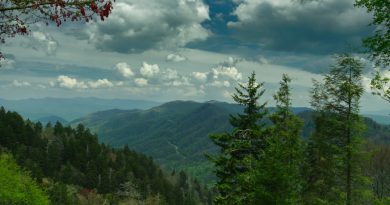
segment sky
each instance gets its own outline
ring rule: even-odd
[[[323,75],[329,71],[337,53],[350,52],[365,63],[363,82],[366,91],[361,102],[363,111],[388,110],[388,104],[376,96],[370,95],[369,82],[374,68],[365,55],[361,53],[361,39],[373,34],[375,28],[369,25],[372,18],[363,8],[354,8],[354,0],[147,0],[116,0],[113,11],[107,20],[64,24],[58,28],[54,25],[36,24],[31,27],[30,35],[9,38],[1,45],[0,50],[8,58],[0,62],[0,98],[15,99],[53,97],[89,97],[138,99],[162,102],[174,100],[187,100],[202,101],[215,100],[232,102],[231,96],[239,83],[245,83],[251,72],[255,72],[258,82],[264,82],[265,94],[260,101],[268,101],[270,106],[274,104],[272,96],[277,90],[283,73],[288,74],[292,79],[293,106],[309,106],[312,79],[321,80]],[[383,75],[390,75],[386,70]]]

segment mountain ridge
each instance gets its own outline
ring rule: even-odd
[[[237,104],[213,101],[200,102],[190,101],[173,101],[145,110],[122,110],[114,109],[91,114],[85,117],[71,122],[73,126],[79,123],[84,124],[97,134],[103,142],[115,147],[120,147],[127,144],[131,148],[142,153],[152,156],[158,163],[171,169],[182,169],[195,175],[200,175],[207,172],[204,170],[211,170],[211,165],[205,160],[204,153],[214,154],[219,150],[209,138],[209,134],[217,133],[230,132],[232,128],[229,122],[229,116],[234,114],[243,112],[243,107]],[[304,107],[292,108],[293,112],[306,121],[302,131],[302,135],[307,138],[314,127],[312,120],[312,109]],[[389,137],[385,138],[383,136],[390,132],[390,127],[382,126],[372,121],[365,119],[366,123],[369,123],[369,128],[367,132],[377,141],[381,141],[390,142]],[[213,175],[209,174],[206,176],[200,176],[204,179],[211,179]],[[379,130],[371,127],[385,127],[386,129]],[[276,108],[270,107],[268,112],[273,112]]]
[[[14,100],[0,99],[0,106],[8,107],[6,108],[20,113],[24,117],[35,121],[41,118],[52,116],[59,116],[67,121],[71,121],[76,119],[98,111],[102,111],[112,109],[148,109],[163,104],[159,102],[141,100],[121,99],[108,99],[92,97],[57,98],[48,97],[44,98],[33,98]]]

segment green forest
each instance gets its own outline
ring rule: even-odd
[[[344,2],[331,1],[325,8],[322,0],[292,0],[287,5],[280,1],[231,0],[226,4],[222,1],[202,0],[156,1],[145,5],[107,0],[6,0],[0,2],[0,44],[12,50],[9,54],[0,49],[0,69],[11,78],[0,85],[0,90],[28,94],[32,87],[54,93],[60,89],[65,96],[98,95],[102,93],[114,98],[124,94],[117,90],[143,97],[165,94],[187,99],[198,95],[207,98],[218,92],[222,96],[231,96],[235,104],[213,101],[204,103],[176,101],[157,106],[158,102],[139,101],[147,110],[99,110],[107,105],[87,106],[96,112],[68,123],[63,118],[52,116],[41,120],[58,119],[64,122],[44,123],[28,119],[6,107],[0,106],[0,205],[293,205],[390,205],[390,125],[380,125],[362,114],[362,102],[366,94],[390,103],[390,0],[353,0],[352,9],[364,8],[369,15],[371,32],[365,30],[357,35],[344,35],[355,28],[361,14],[347,10]],[[283,73],[271,100],[266,98],[267,76],[256,76],[256,66],[246,81],[235,66],[242,61],[248,65],[268,66],[272,63],[283,71],[301,66],[300,74],[319,77],[312,80],[309,96],[310,107],[293,107],[293,100],[302,96],[293,96],[294,78]],[[140,69],[134,72],[123,58],[136,59],[150,55],[165,66],[187,62],[198,63],[195,67],[206,67],[206,59],[235,52],[249,53],[212,66],[209,71],[198,70],[180,74],[173,68],[160,68],[158,64],[143,62]],[[96,46],[62,51],[56,39],[45,33],[35,31],[51,24],[59,27],[67,21],[76,24],[63,30],[62,39],[72,39]],[[28,56],[23,49],[45,50],[46,66],[53,67],[54,73],[39,67],[41,76],[28,69],[20,78],[20,63],[39,63],[39,55]],[[93,57],[100,73],[70,68],[74,62],[65,62],[81,51],[87,54],[77,61],[84,63]],[[343,52],[325,44],[353,42],[362,40],[362,47]],[[309,66],[323,64],[312,59],[329,52],[336,53],[328,69]],[[16,41],[6,44],[6,39],[32,34],[29,43]],[[99,65],[101,55],[110,60],[111,66]],[[198,56],[193,59],[179,53],[181,49]],[[118,20],[113,25],[105,24],[112,15]],[[305,9],[313,9],[309,16],[313,18],[306,22]],[[118,4],[123,16],[111,13]],[[314,24],[316,28],[299,27],[297,20],[302,24]],[[21,61],[12,54],[22,50]],[[332,16],[341,13],[342,23]],[[262,22],[263,15],[275,21]],[[329,37],[317,38],[329,30]],[[231,82],[238,83],[231,87],[234,93],[228,92]],[[73,113],[64,113],[74,116],[80,112],[80,108]],[[83,23],[89,28],[81,33]],[[256,52],[263,52],[271,61]],[[66,58],[55,60],[57,54]],[[291,31],[281,29],[279,23]],[[33,43],[47,43],[43,47]],[[275,102],[275,107],[270,107],[270,101]],[[70,63],[62,65],[47,62]],[[389,116],[381,115],[384,122]],[[331,15],[321,16],[320,11]],[[264,32],[255,33],[260,27]],[[360,39],[362,34],[371,36]],[[44,78],[46,84],[38,82]],[[17,94],[8,96],[19,98]]]
[[[54,125],[48,124],[44,126],[39,122],[35,124],[29,120],[25,121],[17,112],[6,111],[2,106],[0,112],[0,149],[1,153],[0,162],[0,204],[40,205],[45,204],[62,205],[75,204],[167,204],[211,204],[212,198],[211,192],[196,180],[189,177],[183,172],[167,172],[158,167],[150,157],[132,151],[126,146],[121,149],[114,149],[98,142],[97,137],[82,125],[77,126],[77,128],[65,127],[58,123]]]
[[[256,81],[255,72],[250,76],[246,84],[239,84],[233,97],[234,101],[243,107],[243,112],[230,115],[231,131],[208,136],[220,150],[214,154],[204,153],[213,165],[210,175],[216,174],[209,187],[182,171],[162,169],[149,157],[131,150],[127,145],[122,148],[113,148],[98,141],[98,137],[81,124],[74,127],[64,126],[60,123],[43,125],[39,122],[26,121],[16,112],[7,111],[2,106],[0,110],[0,140],[1,162],[0,204],[230,204],[295,204],[371,204],[384,205],[390,203],[390,147],[385,138],[378,140],[375,135],[381,130],[375,130],[375,123],[365,122],[359,111],[360,98],[363,92],[362,81],[363,64],[357,59],[347,54],[336,56],[336,63],[322,81],[313,81],[313,87],[310,92],[312,109],[309,119],[313,122],[309,130],[303,130],[304,120],[292,112],[291,80],[288,75],[283,75],[278,92],[273,95],[277,105],[270,113],[263,95],[265,91],[264,84]],[[367,124],[371,127],[367,133]]]
[[[360,97],[363,93],[362,78],[363,65],[358,59],[346,54],[336,56],[336,64],[332,66],[330,73],[325,75],[323,81],[313,81],[313,87],[311,91],[311,104],[315,112],[312,116],[314,123],[314,129],[305,141],[302,136],[303,121],[293,114],[291,106],[292,99],[290,85],[291,80],[287,75],[283,75],[278,92],[274,96],[277,106],[275,112],[268,114],[265,100],[261,98],[264,92],[263,83],[256,83],[255,72],[250,76],[246,85],[240,84],[233,96],[234,100],[245,107],[243,114],[233,115],[229,118],[234,130],[230,133],[216,134],[209,136],[220,149],[220,154],[208,157],[216,167],[215,173],[218,179],[216,186],[218,193],[215,199],[215,204],[306,204],[310,205],[319,204],[328,205],[341,204],[390,204],[389,178],[390,174],[389,164],[389,145],[377,144],[368,138],[363,138],[363,133],[367,129],[359,112]],[[272,121],[270,126],[266,121]]]

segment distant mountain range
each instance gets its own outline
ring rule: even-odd
[[[68,124],[68,121],[64,119],[61,117],[53,115],[49,116],[43,117],[33,120],[38,122],[38,121],[42,123],[42,125],[47,125],[45,124],[51,123],[53,125],[58,122],[64,125]]]
[[[209,134],[228,132],[232,130],[229,120],[229,115],[243,112],[243,108],[236,104],[231,104],[222,102],[212,101],[201,103],[189,101],[174,101],[146,110],[122,110],[116,109],[93,113],[83,118],[71,122],[72,125],[82,123],[98,134],[100,140],[115,147],[120,147],[126,144],[133,149],[151,156],[162,165],[172,169],[182,169],[194,175],[204,179],[208,179],[212,177],[211,165],[204,157],[205,153],[213,154],[219,151],[209,138]],[[390,143],[390,126],[383,126],[368,118],[364,118],[368,128],[366,134],[371,137],[374,141]],[[303,137],[307,138],[314,128],[312,120],[312,113],[311,109],[302,107],[293,108],[293,112],[302,118],[305,122],[302,133]],[[269,108],[271,113],[275,108]]]
[[[218,151],[217,147],[212,143],[208,136],[212,133],[228,132],[232,130],[229,120],[229,115],[243,112],[243,108],[236,104],[214,101],[210,101],[202,103],[190,101],[175,101],[163,104],[156,102],[136,100],[85,98],[44,98],[42,99],[10,100],[0,99],[0,104],[10,110],[14,110],[20,113],[26,118],[36,121],[41,121],[44,125],[48,122],[54,123],[58,121],[65,124],[69,122],[73,125],[82,123],[98,134],[100,141],[116,147],[121,147],[128,143],[130,148],[151,156],[162,165],[168,168],[178,170],[182,169],[205,180],[213,178],[211,164],[205,159],[204,154],[208,153],[212,154]],[[375,141],[390,143],[390,126],[383,126],[366,117],[367,130],[366,135]],[[302,133],[304,137],[309,136],[314,126],[311,118],[312,112],[309,108],[297,107],[292,110],[306,122]],[[375,120],[381,117],[375,114]],[[386,124],[386,119],[382,119],[382,123]],[[271,112],[275,108],[270,108]]]
[[[200,103],[188,101],[174,101],[146,110],[117,110],[117,109],[94,113],[70,123],[74,125],[81,123],[85,125],[98,134],[101,141],[109,144],[115,147],[120,147],[126,144],[132,149],[148,154],[161,164],[173,169],[184,169],[196,175],[195,172],[206,173],[203,169],[207,169],[208,163],[205,163],[204,153],[215,153],[217,149],[207,136],[211,133],[218,133],[231,130],[228,118],[231,113],[241,112],[242,108],[237,105],[212,101],[204,103]]]
[[[390,125],[390,114],[389,114],[384,113],[381,115],[377,114],[364,114],[364,116],[368,117],[374,120],[378,123],[385,125]],[[383,115],[384,114],[385,114],[387,115]]]
[[[51,118],[55,117],[66,121],[70,121],[87,115],[87,114],[99,111],[111,109],[147,109],[162,104],[157,102],[138,100],[116,99],[108,99],[94,98],[46,98],[34,99],[10,100],[0,99],[0,106],[3,106],[10,110],[16,111],[21,114],[24,118],[28,118],[35,121],[43,119],[47,122],[47,118]]]

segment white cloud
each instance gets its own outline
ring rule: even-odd
[[[3,69],[8,69],[13,68],[14,63],[15,65],[15,60],[7,58],[0,58],[0,70]]]
[[[224,92],[223,90],[223,97],[229,100],[231,100],[233,93],[230,92],[225,90]]]
[[[144,78],[136,78],[134,81],[135,84],[140,87],[143,87],[148,85],[148,80]]]
[[[218,80],[219,76],[223,76],[228,77],[236,81],[238,81],[242,79],[242,73],[239,72],[236,67],[231,67],[219,66],[221,67],[213,68],[212,70],[213,78]]]
[[[230,82],[228,81],[224,81],[223,84],[225,87],[230,87]]]
[[[13,86],[20,87],[30,87],[31,85],[29,82],[23,81],[14,80],[12,83]]]
[[[96,81],[92,81],[88,82],[89,87],[92,88],[109,88],[114,86],[114,84],[110,81],[105,78],[103,79],[99,79]]]
[[[181,76],[181,78],[176,79],[167,83],[166,84],[166,85],[173,86],[193,86],[190,82],[189,78],[185,76]]]
[[[148,64],[147,62],[143,62],[143,65],[140,70],[141,75],[145,77],[152,77],[156,74],[158,74],[160,70],[158,65],[156,64]]]
[[[165,70],[164,69],[162,78],[166,80],[171,80],[178,79],[179,77],[179,75],[177,71],[169,68]]]
[[[82,81],[78,81],[77,79],[69,77],[70,76],[63,75],[59,75],[57,79],[57,82],[60,87],[71,89],[84,89],[89,87]]]
[[[388,70],[384,70],[383,72],[382,70],[381,76],[382,76],[386,78],[390,78],[390,71]]]
[[[371,78],[367,77],[368,76],[363,76],[362,80],[362,84],[364,89],[366,92],[370,92],[371,94],[371,84],[370,84],[371,82]]]
[[[115,68],[123,77],[128,78],[132,78],[130,77],[134,76],[134,74],[132,70],[128,64],[124,62],[121,62],[116,64]]]
[[[190,42],[207,39],[210,32],[200,24],[209,19],[209,10],[207,5],[201,0],[125,0],[115,2],[113,6],[115,10],[105,22],[99,21],[88,24],[87,33],[90,42],[94,44],[97,48],[104,50],[110,50],[124,53],[133,52],[140,53],[147,50],[183,47]]]
[[[191,76],[192,75],[196,80],[203,82],[206,82],[208,73],[206,72],[192,72]]]
[[[225,80],[226,81],[221,81],[215,80],[217,81],[213,81],[213,82],[209,84],[212,86],[221,88],[222,87],[226,87],[226,88],[230,87],[230,82]]]
[[[33,31],[31,34],[32,41],[31,43],[33,48],[43,50],[48,55],[55,55],[58,48],[58,42],[54,40],[54,38],[50,35],[49,34],[38,31]]]
[[[179,54],[169,54],[166,58],[167,61],[175,62],[179,62],[187,60],[186,59],[185,57]]]
[[[71,89],[86,89],[90,88],[91,89],[106,88],[110,88],[115,86],[115,84],[107,79],[106,78],[102,79],[99,79],[95,81],[86,81],[88,82],[77,80],[79,79],[74,78],[64,75],[59,75],[57,79],[56,83],[51,81],[49,85],[53,87],[53,86],[58,85],[59,87]]]
[[[362,77],[362,82],[363,88],[364,88],[366,92],[370,93],[372,92],[371,85],[371,81],[374,76],[371,74],[372,75],[367,75]],[[380,76],[385,78],[389,78],[390,80],[390,71],[386,69],[387,70],[379,71]],[[384,86],[383,90],[387,90],[390,89],[390,84],[388,84]],[[377,67],[376,70],[378,71]]]

